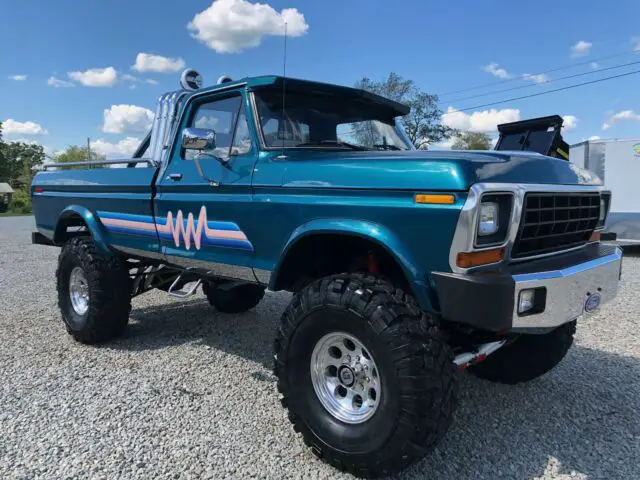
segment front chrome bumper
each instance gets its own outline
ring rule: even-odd
[[[512,266],[502,270],[472,274],[433,272],[432,276],[435,284],[442,317],[446,320],[460,323],[484,330],[503,332],[515,330],[535,333],[536,329],[550,329],[574,320],[584,314],[596,310],[588,307],[599,306],[606,303],[616,296],[621,275],[622,249],[611,245],[593,243],[581,250]],[[518,313],[519,293],[525,289],[537,289],[536,297],[539,301],[534,310],[523,314]]]
[[[517,274],[512,276],[515,283],[513,320],[512,327],[517,329],[526,328],[540,328],[555,327],[571,321],[588,312],[586,305],[587,299],[598,297],[599,305],[606,303],[615,297],[617,293],[621,273],[622,253],[621,248],[616,248],[613,252],[604,256],[575,265],[555,270],[532,273]],[[529,315],[519,315],[517,310],[520,292],[524,289],[531,289],[541,287],[546,288],[546,299],[544,311]]]

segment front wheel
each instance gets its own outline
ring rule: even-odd
[[[288,409],[291,422],[315,454],[331,465],[359,476],[375,477],[389,475],[420,459],[442,438],[450,426],[455,407],[456,377],[451,351],[440,337],[437,319],[421,312],[412,298],[382,279],[358,274],[343,274],[324,278],[307,285],[295,296],[283,315],[275,342],[275,370],[283,405]]]
[[[576,329],[576,321],[574,320],[559,327],[548,333],[540,335],[532,334],[522,335],[512,343],[504,346],[481,362],[469,368],[468,371],[477,377],[498,383],[513,384],[530,381],[547,373],[562,361],[571,347]]]

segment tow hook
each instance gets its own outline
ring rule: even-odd
[[[462,353],[457,355],[454,360],[454,363],[459,370],[463,370],[475,364],[482,362],[491,354],[495,352],[505,344],[507,340],[504,340],[486,343],[478,346],[475,351]]]

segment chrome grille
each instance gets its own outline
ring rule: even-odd
[[[511,254],[511,258],[519,258],[551,253],[576,247],[586,244],[597,225],[600,211],[600,194],[596,192],[572,193],[545,193],[531,192],[524,195],[523,210],[518,233]]]

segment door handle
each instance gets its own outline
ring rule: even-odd
[[[183,175],[180,173],[172,173],[168,175],[167,175],[166,179],[170,180],[177,181],[181,180]]]

